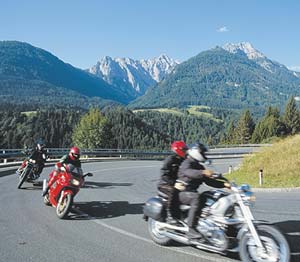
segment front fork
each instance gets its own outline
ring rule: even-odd
[[[253,216],[249,207],[245,205],[240,195],[241,194],[236,194],[238,202],[242,212],[244,218],[246,223],[246,226],[249,230],[254,240],[256,246],[260,248],[265,248],[260,239],[256,229],[253,222],[254,220]]]

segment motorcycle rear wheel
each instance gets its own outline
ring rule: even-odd
[[[242,261],[246,261],[248,262],[252,261],[259,262],[290,262],[290,251],[289,246],[285,238],[281,232],[275,227],[270,225],[258,225],[256,228],[259,236],[267,252],[260,252],[258,247],[255,245],[254,240],[249,233],[244,234],[241,239],[240,244],[240,256]]]
[[[28,176],[28,173],[31,171],[27,169],[29,168],[26,166],[20,176],[19,179],[18,187],[16,188],[20,189],[23,183],[24,183]]]
[[[73,200],[73,196],[70,194],[66,194],[62,199],[61,201],[57,203],[56,209],[56,213],[59,218],[62,219],[66,218],[69,212],[72,205]]]
[[[160,232],[159,227],[158,229],[157,223],[159,223],[159,222],[151,218],[148,218],[148,230],[151,237],[154,242],[158,244],[163,246],[167,246],[171,244],[174,241],[168,237],[163,235],[163,232]]]

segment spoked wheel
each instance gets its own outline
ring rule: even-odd
[[[25,181],[27,178],[30,171],[31,170],[27,167],[25,167],[19,178],[19,180],[18,187],[16,188],[20,189],[22,185]]]
[[[58,203],[56,209],[56,213],[59,218],[62,219],[66,218],[72,205],[73,199],[72,195],[70,194],[66,194]]]
[[[159,222],[151,218],[148,218],[148,230],[153,241],[158,244],[163,246],[167,246],[171,244],[173,240],[163,234],[163,232],[159,227]]]
[[[251,261],[260,262],[286,262],[290,261],[290,251],[289,246],[285,238],[281,232],[273,226],[267,225],[257,225],[257,231],[264,248],[258,248],[255,244],[254,240],[250,233],[245,234],[242,238],[240,242],[240,256],[242,261],[253,262]]]

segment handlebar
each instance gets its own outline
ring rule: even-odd
[[[221,174],[223,173],[213,173],[211,177],[211,178],[226,181],[224,182],[228,182],[230,181]]]
[[[83,178],[87,176],[90,177],[94,175],[91,173],[87,173],[83,175]]]

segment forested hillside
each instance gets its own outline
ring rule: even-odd
[[[60,98],[63,105],[75,106],[81,102],[89,103],[89,100],[96,96],[99,105],[105,99],[112,100],[117,102],[126,103],[129,101],[129,97],[121,92],[115,87],[110,85],[101,79],[80,69],[71,66],[45,50],[38,48],[26,43],[14,41],[0,41],[0,102],[23,103],[33,103],[38,102],[39,105],[52,105],[50,99]],[[87,108],[86,104],[81,105]]]
[[[300,78],[292,74],[282,74],[268,70],[249,58],[241,52],[235,53],[231,53],[219,47],[203,52],[196,56],[176,66],[173,72],[165,77],[159,84],[154,87],[149,89],[146,94],[130,104],[131,108],[183,107],[190,105],[204,105],[217,108],[238,109],[244,110],[246,109],[263,111],[268,106],[277,106],[281,108],[290,96],[299,96]]]

